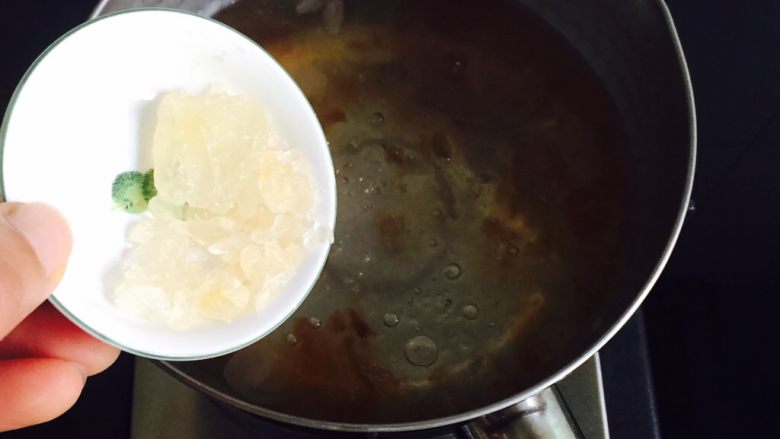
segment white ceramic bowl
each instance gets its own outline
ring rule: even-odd
[[[0,132],[1,169],[5,196],[8,201],[45,201],[59,207],[70,221],[74,237],[74,247],[67,272],[50,301],[79,326],[95,336],[126,351],[147,357],[171,360],[188,360],[212,357],[235,351],[268,334],[294,312],[310,291],[327,258],[330,243],[324,241],[311,250],[288,286],[262,309],[225,324],[180,331],[134,321],[117,311],[103,282],[110,269],[116,265],[126,244],[127,229],[139,217],[112,209],[110,185],[117,174],[129,170],[145,170],[152,166],[139,156],[139,142],[149,141],[151,103],[159,93],[177,89],[196,94],[215,84],[230,93],[254,97],[262,103],[275,130],[293,147],[300,148],[313,164],[313,176],[321,195],[314,212],[324,225],[333,231],[336,210],[335,179],[330,152],[314,111],[296,84],[271,56],[244,35],[216,21],[179,11],[146,8],[101,17],[74,29],[49,47],[30,68],[13,96]]]

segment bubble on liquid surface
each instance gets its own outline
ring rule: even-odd
[[[452,263],[444,267],[443,273],[446,278],[452,280],[458,279],[462,275],[462,269],[458,264]]]
[[[298,343],[298,339],[296,335],[292,333],[288,333],[286,337],[287,342],[291,345],[295,345]]]
[[[372,123],[378,125],[383,123],[385,119],[384,115],[380,112],[377,112],[372,115]]]
[[[478,317],[479,313],[479,310],[477,306],[473,304],[469,304],[464,306],[463,307],[461,311],[461,312],[464,318],[468,319],[469,320],[474,320]]]
[[[430,366],[436,362],[438,355],[438,348],[434,340],[429,337],[423,335],[419,335],[409,340],[405,346],[405,355],[409,363],[416,366]]]
[[[429,244],[430,247],[436,247],[438,245],[438,241],[435,239],[430,239]]]
[[[392,313],[386,313],[383,317],[383,321],[386,327],[394,327],[398,324],[400,320],[398,316],[396,314]]]
[[[510,255],[516,255],[519,251],[518,247],[514,246],[510,246],[507,251]]]
[[[315,317],[311,317],[309,320],[310,325],[314,328],[316,329],[321,327],[321,321],[320,319]]]

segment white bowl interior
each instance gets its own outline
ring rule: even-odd
[[[166,10],[136,10],[100,18],[72,31],[53,45],[33,65],[11,101],[0,140],[3,154],[2,176],[7,201],[46,201],[61,209],[71,223],[75,244],[66,274],[51,301],[80,326],[99,338],[130,352],[149,357],[169,359],[197,359],[223,354],[243,347],[274,329],[298,307],[314,284],[328,255],[330,243],[323,242],[310,251],[290,284],[263,309],[224,325],[215,325],[182,332],[134,321],[119,312],[110,301],[110,291],[103,285],[125,250],[127,229],[138,217],[112,208],[110,184],[124,170],[147,170],[151,165],[139,152],[139,144],[151,141],[154,99],[161,93],[175,89],[198,94],[214,84],[228,92],[257,98],[264,107],[273,126],[290,145],[303,151],[310,160],[320,195],[315,214],[332,232],[335,221],[335,178],[330,154],[316,115],[296,84],[271,56],[237,31],[213,21],[185,13]]]

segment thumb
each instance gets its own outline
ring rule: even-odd
[[[69,227],[63,216],[56,209],[41,203],[0,203],[0,340],[48,297],[62,276],[70,253],[72,240]]]

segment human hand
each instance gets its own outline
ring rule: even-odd
[[[71,237],[68,225],[60,213],[43,204],[0,203],[0,432],[45,422],[59,416],[72,406],[80,394],[87,377],[102,371],[115,361],[119,351],[91,337],[69,321],[46,301],[63,274],[71,248]]]

